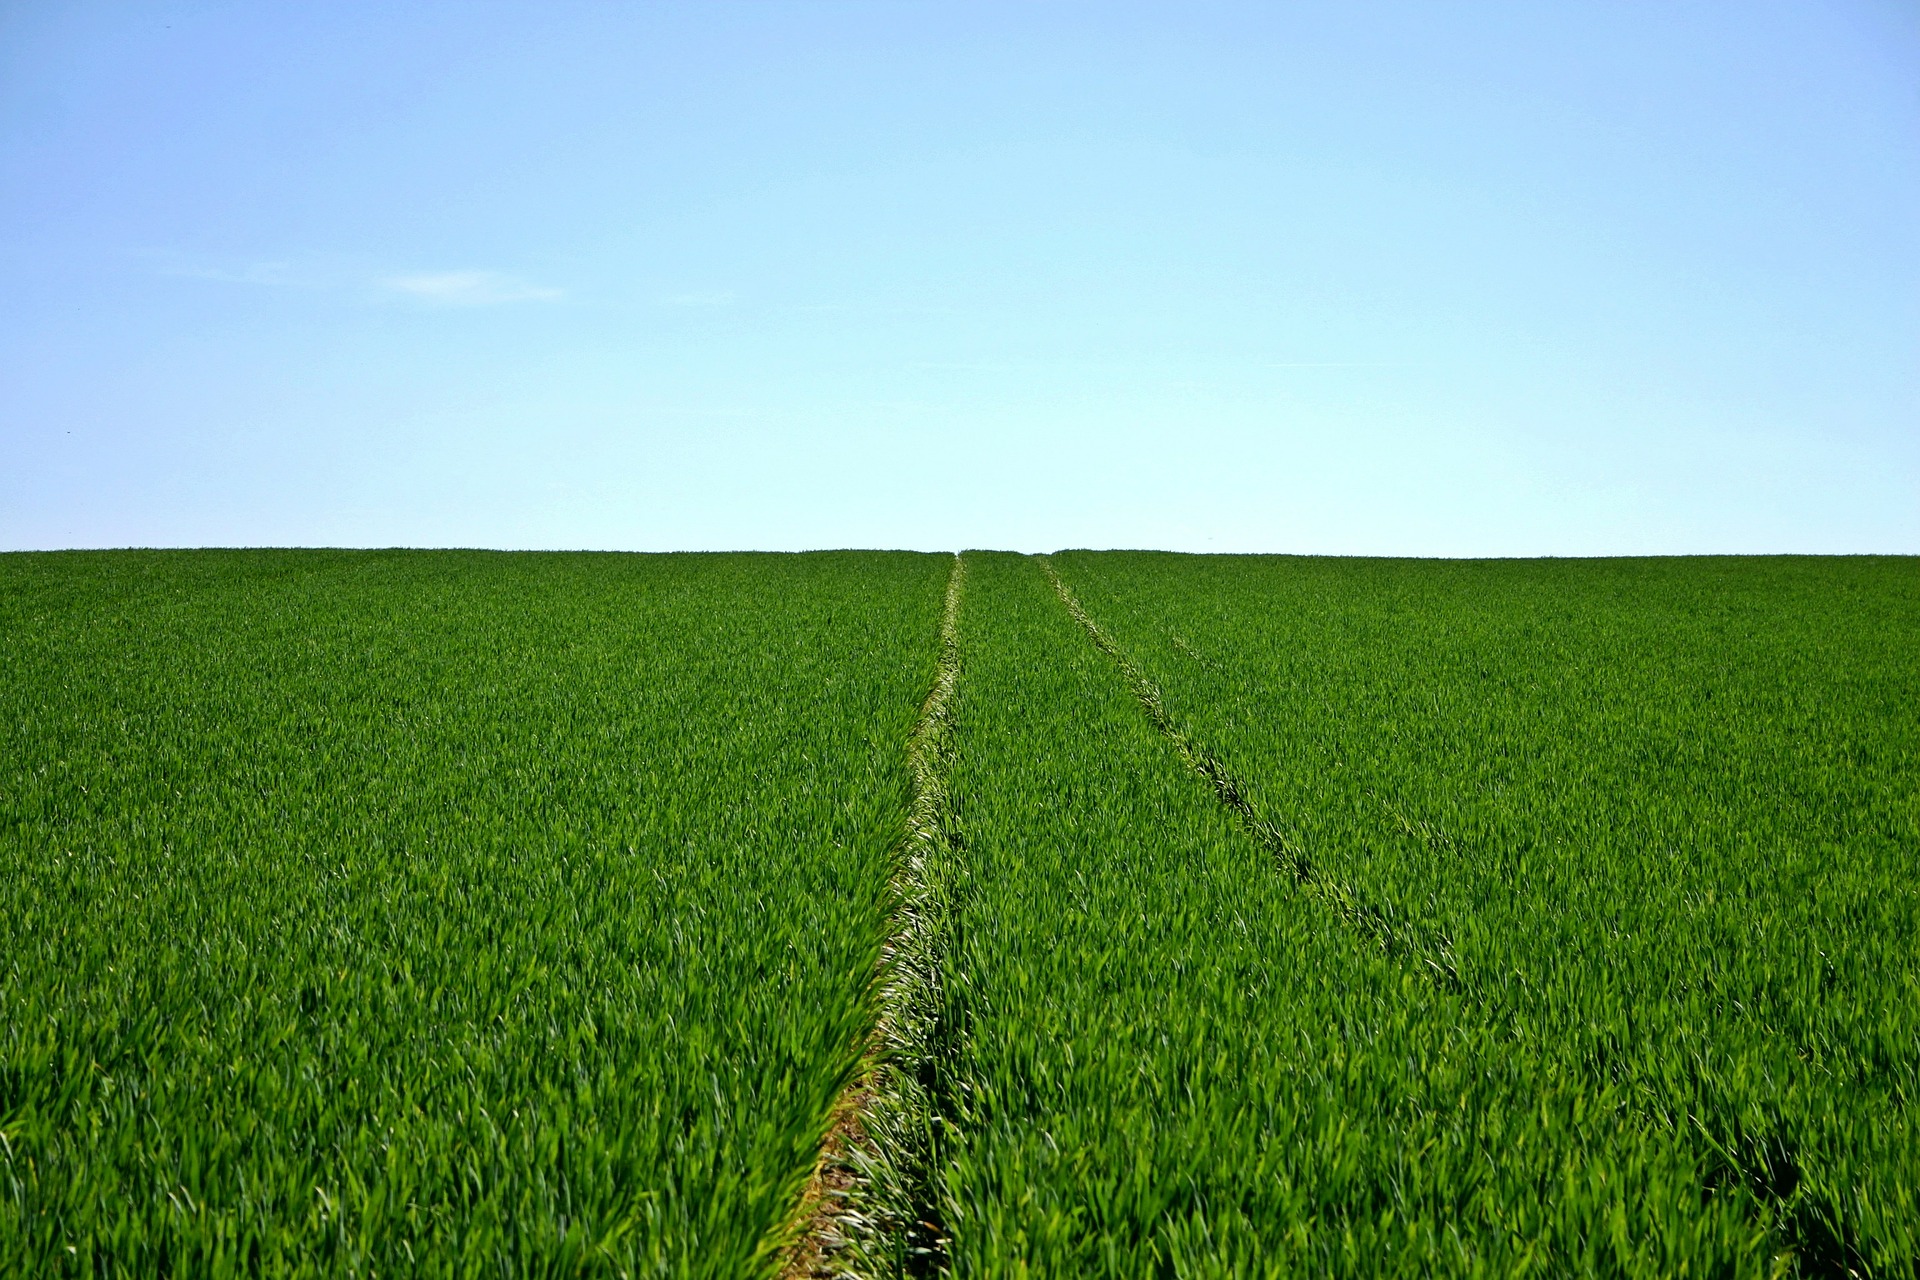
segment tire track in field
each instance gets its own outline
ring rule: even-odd
[[[944,1236],[931,1200],[934,1104],[928,1088],[950,916],[943,857],[950,844],[946,779],[951,753],[951,704],[960,669],[958,621],[965,575],[964,559],[956,553],[946,589],[936,674],[906,744],[912,794],[891,885],[894,904],[876,975],[875,1020],[856,1075],[835,1103],[814,1169],[790,1219],[779,1274],[783,1280],[817,1277],[881,1277],[934,1271],[944,1260]]]
[[[1248,797],[1248,790],[1216,754],[1188,733],[1167,709],[1160,689],[1088,613],[1046,555],[1035,557],[1064,606],[1098,647],[1115,663],[1153,724],[1168,738],[1186,765],[1208,782],[1220,802],[1235,813],[1245,828],[1270,853],[1280,871],[1291,875],[1296,885],[1320,900],[1350,925],[1375,940],[1389,955],[1401,954],[1420,961],[1429,977],[1446,988],[1457,990],[1462,986],[1451,940],[1439,931],[1406,918],[1400,911],[1366,902],[1348,886],[1325,875],[1304,849],[1273,822],[1262,816]]]

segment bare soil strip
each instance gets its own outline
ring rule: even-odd
[[[818,1277],[874,1277],[921,1273],[937,1268],[945,1251],[942,1233],[929,1201],[934,1107],[925,1084],[937,1020],[949,909],[942,859],[951,842],[945,781],[951,749],[951,703],[959,672],[958,621],[965,565],[956,554],[947,587],[936,674],[908,741],[907,756],[913,790],[892,884],[894,904],[877,974],[876,1018],[859,1070],[837,1102],[812,1175],[797,1204],[792,1243],[784,1250],[782,1280]]]
[[[1352,889],[1317,870],[1307,852],[1272,822],[1262,817],[1248,798],[1246,788],[1210,750],[1190,736],[1166,709],[1160,690],[1087,612],[1045,555],[1037,558],[1061,601],[1094,642],[1117,665],[1152,722],[1171,741],[1184,762],[1211,785],[1220,802],[1235,812],[1246,828],[1274,856],[1277,865],[1303,889],[1318,897],[1351,925],[1378,942],[1384,950],[1417,959],[1429,977],[1445,987],[1458,988],[1460,980],[1450,940],[1435,931],[1408,920],[1392,910],[1363,901]]]

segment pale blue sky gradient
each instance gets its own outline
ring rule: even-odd
[[[1920,7],[1888,0],[1777,3],[1085,4],[1020,3],[184,4],[148,1],[0,6],[0,549],[132,545],[380,545],[623,548],[1075,546],[1437,555],[1920,550]]]

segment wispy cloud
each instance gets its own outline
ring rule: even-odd
[[[383,278],[380,283],[387,290],[428,303],[458,306],[476,306],[528,301],[554,301],[564,296],[563,290],[536,284],[502,273],[478,270],[414,273]]]
[[[713,291],[683,293],[663,296],[660,301],[663,305],[685,308],[717,308],[727,306],[734,302],[735,294],[729,291]]]
[[[288,259],[209,259],[174,251],[142,252],[162,275],[248,286],[322,291],[370,299],[401,297],[421,303],[445,306],[474,306],[557,300],[565,296],[565,291],[502,272],[477,269],[438,271],[382,271],[371,264],[338,258]]]

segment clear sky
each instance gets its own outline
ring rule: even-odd
[[[0,548],[138,545],[378,545],[623,548],[1074,546],[1440,555],[1920,550],[1920,7],[1903,0],[1250,4],[880,3],[13,3],[0,16]]]

